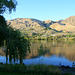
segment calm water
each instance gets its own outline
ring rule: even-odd
[[[71,67],[73,62],[75,62],[75,41],[45,41],[41,40],[43,41],[31,41],[31,53],[27,52],[26,59],[23,60],[23,63],[28,64],[26,65],[33,64],[40,64],[55,65],[59,65],[60,61],[62,66],[63,65],[67,66],[67,65]],[[6,61],[6,59],[4,51],[1,49],[0,50],[0,56],[1,54],[0,58],[0,62],[1,62],[5,63]],[[43,55],[39,56],[38,50],[40,47],[42,43],[43,47]],[[19,63],[19,60],[18,61]],[[8,62],[9,64],[9,61]]]

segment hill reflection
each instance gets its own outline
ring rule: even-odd
[[[57,55],[55,56],[62,57],[63,56],[70,60],[75,61],[75,42],[73,41],[66,41],[68,42],[64,41],[31,41],[31,53],[29,53],[27,54],[27,58],[37,57],[38,55],[38,50],[41,44],[43,44],[43,48],[45,48],[43,50],[44,54],[42,55],[46,56]]]
[[[72,61],[75,61],[75,42],[73,41],[66,41],[68,42],[64,41],[46,41],[43,40],[39,41],[31,41],[31,53],[27,52],[26,58],[28,59],[33,58],[38,58],[39,56],[38,50],[40,47],[42,43],[43,45],[43,54],[45,57],[55,55],[58,57],[63,57],[63,56],[68,59]],[[0,55],[5,56],[5,53],[2,49],[1,47],[0,49]]]

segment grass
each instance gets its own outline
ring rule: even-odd
[[[0,64],[0,75],[75,75],[75,74],[69,73],[67,73],[61,74],[61,71],[59,67],[58,66],[48,65],[21,65],[17,64],[13,65],[9,64],[10,65],[6,64],[2,64],[4,65]]]
[[[21,74],[23,73],[17,73],[5,72],[0,71],[0,75],[43,75],[43,74],[31,73],[27,74],[29,73],[26,74],[26,73]]]
[[[1,75],[1,74],[3,75],[6,75],[7,74],[7,75],[10,75],[11,74],[11,75],[20,75],[21,74],[22,75],[23,74],[23,75],[25,74],[25,75],[36,75],[36,74],[39,75],[40,74],[40,75],[49,75],[50,73],[51,75],[60,75],[61,73],[59,69],[57,66],[52,66],[52,65],[51,66],[47,66],[47,65],[8,65],[8,64],[2,65],[0,64],[0,75]],[[3,73],[3,74],[2,74]]]
[[[47,74],[39,73],[18,73],[6,72],[0,71],[0,75],[45,75]],[[47,75],[75,75],[75,74],[70,73],[58,74],[51,74],[53,73]]]
[[[26,74],[22,74],[16,73],[6,72],[0,71],[0,75],[24,75]]]

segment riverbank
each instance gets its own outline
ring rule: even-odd
[[[16,65],[8,64],[0,64],[0,75],[21,75],[19,74],[24,75],[40,75],[38,74],[43,75],[75,75],[75,68],[74,68],[70,69],[72,68],[67,68],[61,67],[50,65],[27,65],[21,64],[23,65],[15,64]],[[71,69],[71,73],[70,71]]]
[[[41,35],[37,36],[39,35],[27,36],[23,36],[26,38],[24,39],[36,40],[62,40],[60,41],[65,40],[75,40],[75,35],[70,34],[62,35],[64,34],[60,35],[58,35],[54,34],[49,36],[45,35]]]
[[[19,75],[19,73],[24,74],[31,75],[35,74],[34,75],[38,74],[37,75],[41,74],[39,75],[50,75],[48,74],[55,75],[61,75],[61,73],[58,67],[56,66],[54,66],[50,65],[52,66],[42,65],[22,65],[24,64],[20,65],[18,64],[14,65],[2,64],[4,65],[0,64],[0,72],[14,73],[18,73]]]

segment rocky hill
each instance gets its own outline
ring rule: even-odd
[[[72,16],[68,18],[63,21],[62,22],[62,23],[67,24],[68,23],[73,26],[75,26],[75,16]]]
[[[49,29],[48,28],[48,32],[46,28],[50,26],[50,25],[54,22],[50,20],[42,21],[36,19],[22,18],[18,18],[16,19],[6,21],[8,22],[6,23],[16,29],[18,29],[23,33],[27,34],[32,35],[32,33],[41,34],[46,34],[50,35],[52,33],[56,33],[56,31]]]
[[[52,34],[59,33],[58,31],[67,32],[65,31],[71,32],[75,32],[75,16],[72,16],[64,20],[54,21],[49,20],[41,21],[36,19],[28,18],[17,18],[12,20],[8,20],[7,23],[9,25],[16,29],[18,29],[23,33],[31,35],[32,33],[41,34],[46,35],[44,34],[48,35]],[[49,29],[47,29],[48,27]],[[50,28],[51,28],[52,29],[50,29]]]
[[[59,31],[62,31],[60,30],[65,31],[75,32],[75,16],[72,16],[64,20],[60,21],[57,22],[51,25],[50,27]]]

